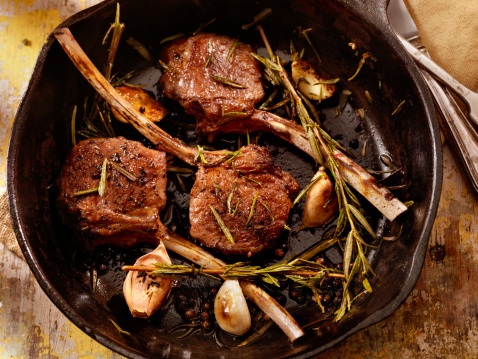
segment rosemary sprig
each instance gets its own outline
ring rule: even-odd
[[[118,2],[116,12],[115,21],[110,27],[103,40],[103,44],[105,44],[110,32],[113,31],[113,33],[109,51],[106,65],[104,73],[105,74],[105,78],[109,81],[111,77],[111,73],[114,61],[117,51],[122,33],[123,33],[125,26],[123,23],[120,23],[120,6]]]
[[[308,138],[315,160],[325,165],[333,176],[339,205],[339,215],[334,237],[338,244],[341,240],[337,239],[348,226],[349,231],[346,237],[343,260],[345,280],[343,296],[341,306],[336,314],[336,320],[340,320],[350,308],[351,298],[348,288],[353,278],[360,275],[364,278],[367,273],[374,274],[365,256],[365,251],[368,246],[361,236],[361,229],[365,229],[372,237],[376,238],[371,227],[358,209],[360,205],[356,197],[345,182],[341,175],[334,155],[338,149],[338,145],[317,123],[312,120],[302,99],[291,82],[287,73],[282,66],[280,59],[276,57],[270,61],[263,58],[259,60],[267,68],[269,77],[279,82],[292,99],[292,106],[304,129]],[[265,44],[267,42],[264,32],[260,31]],[[368,52],[362,56],[363,63],[368,56]],[[355,77],[363,64],[361,63],[355,75],[349,81]],[[355,255],[352,270],[349,269]],[[311,286],[312,291],[316,290]]]
[[[321,63],[321,59],[316,49],[312,43],[312,42],[309,37],[308,34],[311,30],[312,29],[307,29],[301,31],[302,36],[304,37],[306,41],[312,49],[314,52],[319,62],[320,63]]]
[[[316,262],[302,259],[295,259],[279,263],[263,268],[259,266],[252,266],[242,262],[235,263],[218,269],[206,269],[202,267],[189,266],[185,265],[173,265],[161,263],[156,263],[145,266],[123,266],[123,271],[142,271],[154,276],[170,278],[180,278],[186,276],[196,276],[201,275],[220,280],[220,276],[223,280],[232,279],[236,279],[253,280],[258,279],[275,286],[279,286],[282,280],[289,279],[302,285],[320,284],[324,277],[340,278],[343,279],[344,275],[341,271],[324,266]]]
[[[216,210],[212,205],[209,205],[210,209],[214,216],[219,226],[226,237],[232,244],[235,244],[234,240],[231,233],[230,232],[225,223],[219,214]]]

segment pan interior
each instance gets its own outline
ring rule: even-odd
[[[370,280],[375,293],[360,296],[349,313],[340,323],[328,322],[296,343],[290,344],[278,328],[273,328],[257,343],[234,351],[217,345],[212,335],[194,334],[185,339],[176,339],[177,333],[167,332],[181,320],[176,311],[179,295],[206,291],[219,285],[206,280],[188,281],[176,285],[165,308],[148,320],[132,318],[123,300],[121,286],[125,275],[120,269],[146,251],[146,247],[124,248],[113,246],[101,246],[92,254],[59,222],[55,212],[55,183],[59,169],[70,149],[70,116],[74,105],[80,106],[91,89],[65,55],[59,45],[50,39],[42,51],[28,90],[16,117],[9,153],[9,192],[17,234],[26,257],[43,288],[70,319],[87,333],[109,347],[131,357],[246,357],[263,357],[278,358],[316,354],[361,327],[379,320],[388,313],[384,308],[396,308],[409,292],[403,294],[403,288],[412,288],[423,259],[423,249],[428,237],[423,231],[430,210],[436,203],[433,183],[437,176],[436,129],[430,124],[421,91],[399,56],[374,26],[361,19],[350,9],[334,1],[201,1],[200,7],[190,0],[170,1],[121,1],[121,20],[127,25],[122,39],[132,37],[144,44],[156,58],[160,50],[162,39],[180,32],[194,32],[199,25],[215,19],[205,30],[236,38],[261,48],[260,36],[254,29],[244,31],[240,28],[265,8],[271,7],[274,13],[261,23],[274,49],[289,53],[291,39],[297,38],[297,26],[311,30],[309,35],[321,57],[320,66],[312,50],[305,46],[305,58],[321,67],[333,77],[340,77],[339,94],[319,106],[326,130],[352,153],[363,167],[378,170],[388,169],[379,158],[386,154],[400,170],[400,175],[383,182],[391,185],[406,184],[407,190],[396,192],[402,201],[414,200],[415,206],[395,224],[384,221],[376,210],[364,205],[377,232],[383,236],[397,235],[397,226],[403,226],[402,239],[392,243],[378,241],[368,255],[377,275]],[[163,127],[180,138],[195,140],[189,125],[195,122],[179,108],[162,97],[156,85],[162,69],[148,64],[129,46],[121,44],[115,65],[115,71],[139,70],[132,82],[148,84],[145,88],[173,109]],[[108,1],[69,20],[64,25],[69,28],[98,68],[104,63],[105,49],[101,42],[114,16],[116,2]],[[303,188],[314,174],[314,163],[296,150],[271,136],[263,135],[260,141],[272,150],[276,162],[295,177]],[[187,194],[182,193],[177,177],[170,174],[168,189],[169,204],[175,204],[175,215],[168,224],[187,236]],[[290,254],[299,252],[320,240],[332,224],[324,228],[299,232],[296,236],[285,234],[280,240]],[[286,306],[301,325],[324,317],[310,299],[304,304],[288,299]],[[215,146],[235,148],[238,136],[223,136],[215,141]],[[340,92],[346,89],[352,92],[342,114],[336,115]],[[99,272],[97,291],[92,292],[91,268],[102,264],[107,268]],[[346,81],[356,72],[361,56],[366,51],[372,56],[354,80]],[[291,213],[293,230],[300,226],[300,206]],[[113,320],[129,332],[130,336],[119,333],[108,319]],[[138,139],[137,135],[125,128],[120,130],[127,138]],[[337,253],[329,252],[332,263],[339,261]],[[398,114],[391,115],[403,100],[405,104]],[[192,178],[184,177],[185,186],[192,184]],[[265,256],[272,262],[276,259],[272,252]],[[365,117],[356,114],[362,108]],[[352,50],[350,43],[354,43],[358,50]]]

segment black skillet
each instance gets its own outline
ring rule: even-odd
[[[420,273],[439,198],[442,179],[442,160],[438,129],[431,98],[414,64],[395,38],[388,24],[386,13],[387,0],[295,1],[266,1],[244,0],[237,1],[201,0],[202,9],[190,0],[153,1],[121,0],[121,21],[126,24],[125,39],[131,36],[145,44],[157,55],[160,40],[175,33],[195,30],[200,23],[217,18],[208,30],[236,37],[240,32],[242,41],[259,44],[256,31],[241,32],[239,28],[267,6],[273,9],[273,14],[262,23],[273,47],[287,50],[296,25],[313,29],[309,35],[320,53],[326,72],[346,80],[342,84],[353,93],[343,114],[335,118],[333,112],[334,100],[323,108],[328,129],[347,147],[351,147],[362,166],[376,169],[386,168],[377,158],[386,153],[402,171],[402,175],[391,184],[407,184],[407,191],[399,193],[403,201],[412,200],[416,203],[398,222],[404,229],[402,238],[392,243],[377,242],[378,248],[369,253],[377,277],[372,278],[373,293],[361,297],[341,322],[324,324],[319,332],[308,332],[308,336],[291,345],[278,328],[273,328],[261,341],[237,350],[226,349],[216,345],[211,335],[194,334],[185,339],[177,339],[166,331],[179,319],[174,313],[174,295],[164,310],[147,320],[130,318],[119,289],[124,274],[118,269],[126,251],[110,246],[102,254],[108,266],[106,273],[101,273],[96,292],[92,294],[88,260],[83,261],[79,243],[57,220],[54,209],[54,182],[60,166],[70,150],[70,118],[73,105],[79,105],[91,90],[51,35],[40,52],[31,81],[18,111],[12,131],[7,164],[9,201],[14,228],[24,255],[42,288],[67,317],[94,339],[125,356],[137,358],[221,357],[305,358],[318,354],[352,334],[390,315],[410,293]],[[103,63],[105,49],[100,44],[116,10],[116,1],[107,1],[67,19],[60,27],[69,27],[86,52],[99,67]],[[284,156],[280,148],[285,144],[265,138],[276,151],[278,161],[304,184],[312,171],[311,162],[295,150]],[[144,66],[135,51],[123,44],[115,64],[116,70]],[[302,324],[318,315],[314,305],[299,305],[289,300],[287,307]],[[298,238],[289,238],[291,253],[311,245],[310,240],[320,240],[323,230],[303,232]],[[360,55],[367,51],[373,56],[354,81],[346,81],[356,70],[359,58],[348,45],[355,42]],[[372,209],[374,227],[382,235],[394,235],[392,227]],[[112,319],[133,335],[122,335],[108,319]],[[353,113],[353,108],[365,108],[365,117],[362,121]],[[366,157],[360,156],[360,146],[368,138]],[[155,68],[144,76],[151,81],[158,75]],[[397,114],[391,115],[401,101],[405,104]],[[299,213],[292,214],[293,225],[297,225]],[[365,89],[372,95],[373,103],[366,100]],[[174,196],[176,189],[172,180],[170,195]],[[313,60],[313,53],[308,49],[305,55]]]

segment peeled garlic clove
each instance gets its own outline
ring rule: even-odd
[[[231,280],[233,279],[224,281],[215,298],[214,308],[216,320],[219,326],[225,331],[231,334],[241,336],[249,331],[251,324],[251,318],[248,306],[238,280]]]
[[[306,197],[306,201],[302,217],[302,226],[297,230],[300,230],[311,227],[318,227],[330,221],[335,215],[338,209],[338,202],[334,186],[326,172],[324,167],[321,167],[312,179],[312,181],[320,176],[322,177],[308,190]]]
[[[151,276],[139,271],[129,271],[125,280],[123,287],[123,293],[127,304],[133,316],[141,318],[147,318],[164,305],[172,288],[173,280],[165,278]],[[135,266],[148,265],[155,263],[159,263],[172,264],[165,247],[162,243],[153,251],[141,257],[135,262]]]
[[[146,92],[142,89],[137,87],[123,86],[119,86],[115,88],[118,93],[124,98],[137,110],[150,120],[154,122],[159,122],[167,114],[167,110],[158,102],[154,99]],[[115,117],[120,121],[124,123],[128,123],[116,110],[112,108],[112,112]]]
[[[297,59],[292,62],[292,78],[301,93],[306,97],[312,100],[321,101],[331,97],[334,93],[337,87],[332,82],[337,80],[330,80],[330,77],[324,72],[318,73],[318,71],[314,70],[309,62]]]

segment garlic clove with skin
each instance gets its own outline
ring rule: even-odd
[[[223,330],[231,334],[239,336],[247,333],[251,326],[251,318],[248,306],[240,285],[238,279],[229,279],[224,282],[217,293],[214,304],[215,317],[218,324]]]
[[[314,227],[318,227],[328,222],[333,219],[338,209],[338,201],[334,186],[334,185],[325,171],[325,167],[320,167],[316,174],[314,176],[312,181],[320,177],[314,185],[308,190],[306,197],[306,201],[302,215],[302,224],[298,230],[299,231],[306,228]]]
[[[306,97],[311,100],[317,101],[321,101],[331,97],[334,93],[336,89],[334,83],[338,81],[337,79],[331,81],[330,77],[325,72],[314,69],[309,62],[295,58],[291,66],[291,72],[292,78],[300,92]]]
[[[172,279],[150,276],[144,272],[134,271],[129,271],[123,285],[123,293],[127,304],[131,312],[132,316],[140,318],[148,318],[156,311],[163,306],[167,299],[171,290],[173,283]],[[153,251],[142,256],[135,262],[135,266],[148,265],[155,263],[159,263],[172,264],[165,247],[161,241],[159,246]]]

